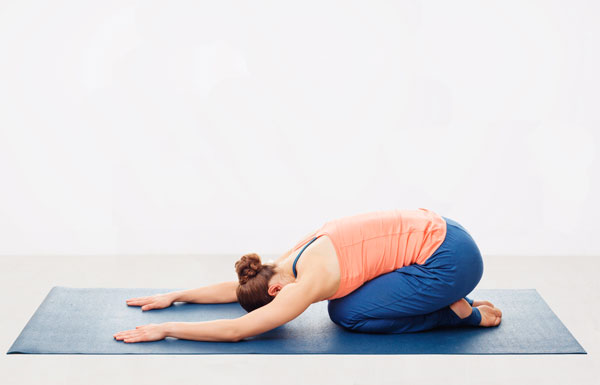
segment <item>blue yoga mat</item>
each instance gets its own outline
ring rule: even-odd
[[[128,307],[124,301],[128,298],[149,295],[169,291],[173,289],[138,289],[54,287],[34,314],[7,353],[64,354],[518,354],[587,353],[548,306],[535,289],[503,290],[475,290],[469,297],[489,300],[504,311],[501,326],[491,328],[471,327],[447,328],[407,334],[368,334],[348,331],[333,323],[328,317],[326,301],[315,303],[297,318],[271,331],[236,342],[210,342],[181,340],[170,338],[161,341],[129,344],[114,340],[112,336],[115,332],[134,328],[139,325],[172,321],[203,321],[226,318],[236,318],[247,313],[238,303],[216,304],[193,304],[177,303],[169,308],[142,312],[139,307]]]

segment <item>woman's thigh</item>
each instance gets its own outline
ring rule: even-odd
[[[381,275],[365,283],[354,291],[343,297],[329,301],[328,308],[330,318],[335,322],[345,326],[366,319],[387,319],[426,314],[440,309],[462,298],[472,291],[480,280],[483,272],[483,264],[480,251],[469,233],[458,223],[444,216],[447,223],[446,239],[428,260],[422,265],[415,264],[403,267]]]

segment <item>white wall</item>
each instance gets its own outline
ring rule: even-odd
[[[0,3],[0,255],[193,254],[280,253],[328,219],[378,209],[427,207],[466,225],[486,255],[600,255],[599,231],[600,51],[599,3],[590,1],[441,1],[437,2],[257,1],[161,1],[19,1]]]

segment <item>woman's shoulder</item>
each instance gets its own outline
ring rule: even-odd
[[[323,293],[322,297],[327,298],[337,291],[340,283],[340,267],[335,248],[328,236],[320,236],[306,248],[298,259],[296,266],[297,276],[298,281],[309,281],[320,288],[317,289]]]

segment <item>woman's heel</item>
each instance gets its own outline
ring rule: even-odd
[[[448,305],[447,309],[450,314],[450,318],[448,324],[451,326],[479,326],[481,322],[482,318],[481,314],[478,308],[472,306],[472,311],[470,315],[461,319]]]

